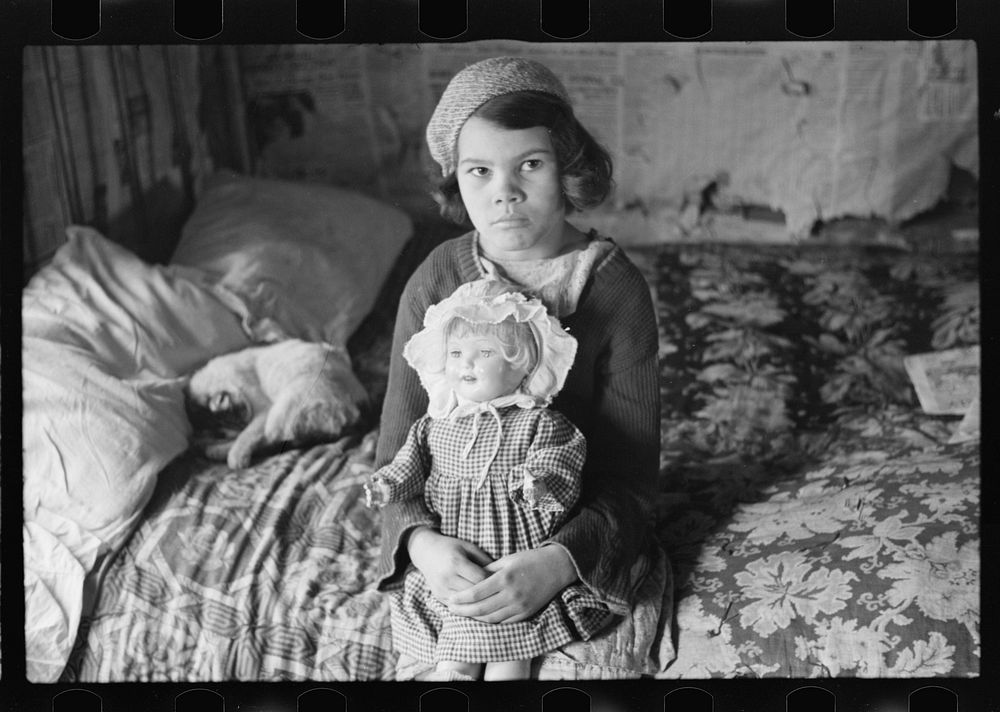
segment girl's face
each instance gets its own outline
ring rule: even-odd
[[[446,344],[446,353],[445,376],[449,384],[458,395],[468,400],[479,402],[485,402],[514,392],[527,374],[524,369],[516,369],[503,355],[499,341],[494,337],[482,335],[448,336]]]
[[[457,145],[458,155],[457,175],[460,193],[467,212],[480,237],[482,250],[489,256],[498,259],[542,259],[559,255],[568,239],[570,227],[566,222],[561,182],[555,153],[548,132],[542,127],[514,130],[503,128],[487,120],[473,116],[467,120],[460,132]]]

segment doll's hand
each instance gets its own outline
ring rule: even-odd
[[[535,549],[518,552],[501,558],[489,564],[484,569],[492,574],[483,581],[452,595],[447,601],[449,608],[453,613],[491,623],[511,623],[526,620],[542,608],[567,586],[577,581],[578,577],[569,554],[560,545],[548,545]]]
[[[543,480],[529,476],[525,476],[524,487],[523,489],[525,501],[534,507],[538,507],[543,500],[549,493],[549,489]]]
[[[546,511],[558,514],[565,511],[564,507],[552,493],[545,479],[545,475],[537,476],[528,468],[514,467],[509,474],[509,491],[511,499],[515,502],[520,503],[530,509],[538,511]]]
[[[381,509],[388,501],[388,497],[386,493],[384,483],[374,477],[364,484],[363,488],[365,495],[366,506],[375,509]]]
[[[425,526],[416,528],[410,535],[407,544],[411,560],[424,576],[428,586],[434,596],[445,602],[453,594],[464,590],[486,579],[489,574],[483,567],[492,561],[491,557],[476,545],[464,540],[447,536]]]

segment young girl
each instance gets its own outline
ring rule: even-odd
[[[539,296],[548,309],[579,342],[574,365],[552,405],[582,432],[588,445],[579,501],[559,529],[540,545],[495,558],[473,542],[441,532],[438,520],[419,495],[383,509],[381,590],[401,589],[409,566],[420,570],[432,595],[447,604],[450,613],[488,623],[511,624],[527,620],[570,585],[580,583],[616,616],[630,616],[651,538],[647,508],[657,485],[659,466],[659,400],[657,328],[648,287],[638,270],[611,240],[580,231],[565,219],[571,211],[597,206],[611,191],[611,160],[575,117],[565,88],[547,68],[534,61],[499,56],[463,68],[449,83],[428,125],[427,138],[431,154],[442,170],[436,193],[443,213],[463,223],[467,217],[474,229],[437,247],[411,277],[402,296],[395,326],[393,352],[375,462],[377,468],[391,461],[406,439],[410,426],[428,410],[428,397],[415,373],[397,353],[420,328],[427,308],[454,292],[461,284],[492,276],[506,279]],[[631,660],[625,644],[594,652],[602,664],[627,668]],[[579,622],[581,638],[599,633],[608,622],[592,620]]]
[[[460,286],[453,295],[427,310],[423,329],[408,341],[402,354],[418,374],[429,398],[428,412],[414,423],[393,462],[374,473],[366,487],[370,507],[421,496],[438,519],[441,533],[473,542],[494,558],[537,546],[551,536],[578,498],[586,447],[582,434],[568,419],[546,407],[564,383],[576,350],[576,341],[562,330],[537,299],[530,299],[495,280],[481,280]],[[588,634],[586,625],[578,632],[577,619],[600,624],[608,615],[608,609],[582,586],[570,586],[538,614],[520,623],[496,625],[450,614],[447,606],[432,595],[420,570],[412,569],[392,601],[394,643],[402,653],[438,667],[430,679],[477,679],[484,665],[487,680],[524,679],[530,675],[530,659]]]

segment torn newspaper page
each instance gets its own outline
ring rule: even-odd
[[[979,440],[980,438],[980,416],[981,412],[980,397],[977,396],[970,405],[949,441],[949,444],[953,444]]]
[[[904,365],[914,387],[923,410],[928,414],[943,415],[964,415],[980,392],[980,346],[971,347],[907,356],[904,360]]]

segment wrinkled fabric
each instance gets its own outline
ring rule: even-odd
[[[82,613],[82,593],[86,571],[86,565],[79,561],[75,553],[57,537],[35,522],[26,522],[22,530],[23,547],[25,562],[31,561],[31,566],[25,568],[24,582],[25,596],[26,648],[28,652],[28,679],[35,681],[52,681],[57,680],[68,658]]]
[[[414,232],[411,218],[398,208],[355,191],[314,182],[279,180],[246,176],[223,170],[209,178],[192,215],[188,218],[171,261],[205,270],[212,285],[239,295],[249,307],[245,323],[257,342],[293,338],[343,344],[372,309],[380,288],[401,251]]]
[[[65,664],[82,614],[86,579],[105,555],[121,546],[152,493],[158,471],[187,448],[190,432],[184,405],[183,374],[215,354],[243,347],[249,342],[236,315],[207,290],[165,268],[150,266],[88,227],[68,229],[68,240],[49,264],[31,279],[22,296],[23,474],[27,676],[33,682],[55,682]]]

